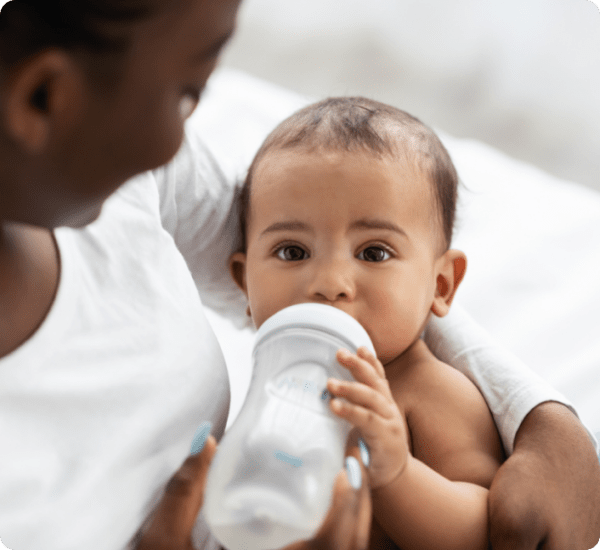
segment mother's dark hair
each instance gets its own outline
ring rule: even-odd
[[[53,47],[103,54],[121,54],[128,49],[131,28],[135,23],[153,16],[167,5],[174,3],[167,0],[12,0],[4,5],[0,13],[0,59],[4,67],[9,68],[42,50]]]

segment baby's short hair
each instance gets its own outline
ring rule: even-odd
[[[458,183],[457,172],[447,151],[435,133],[418,119],[399,109],[364,97],[333,97],[310,105],[293,114],[277,126],[267,137],[258,151],[249,169],[241,195],[241,218],[244,250],[247,244],[245,236],[251,189],[252,178],[262,159],[274,150],[303,149],[308,152],[331,151],[364,152],[378,156],[388,156],[394,158],[404,158],[415,163],[431,181],[435,208],[438,214],[444,249],[448,249],[452,240]]]

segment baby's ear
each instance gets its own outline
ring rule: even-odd
[[[247,297],[246,274],[246,254],[242,252],[235,252],[231,257],[229,261],[229,265],[230,273],[233,279],[237,285],[244,293]]]
[[[436,270],[437,274],[436,281],[436,291],[431,310],[437,317],[443,317],[448,313],[457,289],[464,277],[467,263],[466,256],[462,251],[456,250],[448,250],[438,259]]]

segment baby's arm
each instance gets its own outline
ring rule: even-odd
[[[460,549],[488,549],[487,489],[501,461],[501,446],[487,407],[479,393],[465,378],[449,369],[451,379],[432,379],[424,389],[427,402],[406,411],[411,431],[413,454],[409,452],[410,441],[405,421],[393,398],[382,366],[368,351],[360,349],[358,356],[338,355],[339,362],[350,370],[357,381],[328,385],[334,395],[346,398],[350,403],[332,400],[332,410],[358,427],[370,448],[371,458],[369,469],[375,518],[391,539],[404,550],[437,548]]]
[[[543,544],[551,548],[587,549],[596,546],[600,533],[600,464],[598,460],[598,446],[562,395],[537,376],[509,351],[501,347],[455,302],[450,312],[444,319],[431,316],[424,338],[433,353],[439,358],[462,371],[480,388],[492,412],[509,456],[497,474],[490,492],[490,536],[495,550],[532,550]]]

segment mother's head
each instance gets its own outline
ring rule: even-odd
[[[85,224],[96,218],[104,200],[129,177],[167,162],[176,152],[182,140],[184,122],[195,106],[223,45],[233,31],[239,0],[12,0],[3,6],[0,16],[0,221],[7,220],[48,227]]]

